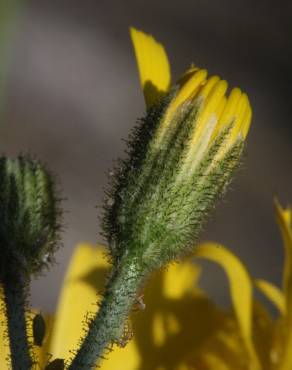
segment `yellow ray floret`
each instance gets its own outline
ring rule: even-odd
[[[84,330],[86,327],[84,320],[87,314],[94,314],[97,310],[97,299],[98,301],[96,281],[102,288],[106,276],[105,272],[108,268],[108,264],[103,256],[104,250],[85,244],[81,244],[76,250],[71,260],[69,268],[64,281],[56,315],[58,319],[55,323],[53,328],[53,332],[50,345],[50,352],[54,358],[62,358],[67,359],[71,357],[70,350],[77,350],[79,340],[84,334]]]
[[[156,141],[156,145],[159,146],[166,132],[168,127],[176,112],[179,107],[188,100],[193,99],[197,93],[200,87],[206,83],[207,71],[205,70],[197,70],[197,69],[191,73],[190,72],[186,78],[185,76],[184,82],[181,86],[175,98],[173,99],[168,108],[165,116],[160,125]]]
[[[255,286],[272,302],[282,315],[286,315],[286,311],[285,300],[283,292],[277,287],[273,284],[263,279],[256,279],[254,282]]]
[[[227,100],[227,102],[224,110],[218,122],[217,129],[217,131],[220,131],[226,128],[227,126],[231,124],[234,118],[235,111],[239,100],[241,96],[241,90],[238,88],[233,88]]]
[[[144,33],[132,27],[131,26],[130,32],[135,52],[141,84],[143,88],[145,99],[147,107],[149,107],[155,103],[155,101],[169,89],[171,77],[170,68],[167,56],[163,46],[159,43],[150,35]]]
[[[203,102],[203,108],[198,118],[197,117],[196,129],[194,135],[192,139],[192,146],[194,146],[196,141],[197,141],[211,118],[214,117],[217,122],[219,118],[215,115],[218,108],[222,102],[225,98],[225,93],[227,89],[227,82],[223,80],[220,80],[218,76],[214,76],[209,79],[207,83],[198,94],[199,98],[202,98]]]
[[[178,107],[188,99],[190,99],[194,97],[200,87],[206,83],[207,71],[205,70],[198,70],[198,71],[192,74],[189,78],[181,87],[177,95],[173,101],[168,109],[168,119],[173,114]]]
[[[254,346],[252,338],[252,281],[245,267],[240,260],[223,246],[215,243],[205,243],[195,249],[195,256],[198,257],[207,259],[217,263],[223,268],[227,275],[229,280],[231,297],[234,307],[241,333],[243,339],[250,357],[250,361],[253,369],[258,370],[261,368],[259,362]]]
[[[285,209],[281,207],[281,206],[277,200],[275,200],[276,218],[280,227],[282,238],[284,243],[285,253],[285,261],[283,275],[283,287],[285,299],[285,310],[286,314],[284,317],[285,326],[288,328],[285,339],[284,345],[284,349],[281,361],[281,366],[279,366],[279,370],[287,370],[292,368],[292,353],[291,349],[292,343],[292,329],[291,331],[292,323],[292,222],[291,224],[292,216],[292,210],[289,208]]]

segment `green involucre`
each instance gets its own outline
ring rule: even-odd
[[[52,177],[40,162],[32,159],[28,157],[20,156],[16,159],[10,159],[3,156],[0,159],[0,256],[0,279],[3,280],[8,276],[13,275],[13,272],[21,270],[24,274],[39,273],[41,269],[51,263],[53,259],[52,255],[58,245],[59,237],[61,212],[59,206],[59,200],[56,194],[55,188]]]
[[[105,213],[103,223],[104,233],[109,242],[111,255],[114,261],[120,261],[124,255],[132,255],[138,258],[147,271],[157,268],[178,257],[185,253],[196,240],[209,212],[224,192],[240,159],[243,146],[243,140],[239,139],[234,145],[224,151],[227,136],[232,124],[220,134],[211,146],[204,153],[200,158],[196,158],[196,153],[192,159],[196,164],[193,170],[183,167],[190,149],[191,138],[198,122],[197,118],[201,108],[201,100],[195,99],[186,101],[176,112],[168,126],[159,145],[157,139],[159,130],[165,116],[166,109],[176,93],[175,89],[159,104],[150,109],[132,134],[128,143],[128,156],[124,161],[120,161],[117,169],[112,177],[111,189],[108,193],[108,198],[105,204]]]

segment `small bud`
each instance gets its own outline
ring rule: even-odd
[[[36,314],[33,319],[33,326],[32,324],[33,333],[34,345],[40,347],[43,345],[43,341],[46,333],[46,325],[45,320],[41,314]]]
[[[45,368],[45,370],[64,370],[65,368],[65,361],[62,359],[56,359],[54,360],[48,364]]]
[[[128,157],[121,165],[108,196],[114,201],[105,205],[104,231],[109,242],[111,255],[116,262],[126,255],[137,256],[147,271],[159,267],[185,253],[197,239],[200,230],[209,212],[224,192],[240,159],[251,118],[251,110],[247,96],[236,88],[226,97],[227,83],[217,76],[207,77],[207,71],[192,67],[159,103],[151,106],[137,128],[133,132],[128,143]]]
[[[52,255],[56,248],[59,239],[60,221],[60,210],[58,206],[59,201],[56,195],[54,184],[51,176],[40,162],[27,157],[20,156],[16,159],[10,159],[3,156],[0,159],[0,256],[0,280],[13,275],[15,271],[22,271],[23,274],[28,275],[32,273],[38,273],[54,259]]]

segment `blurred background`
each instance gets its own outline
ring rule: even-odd
[[[201,237],[202,240],[216,240],[231,248],[245,262],[253,276],[266,278],[280,285],[283,256],[283,251],[278,230],[274,220],[272,198],[276,194],[283,204],[292,203],[292,21],[292,1],[284,0],[277,3],[266,0],[219,0],[142,1],[92,0],[1,0],[1,40],[6,38],[6,45],[1,44],[1,106],[2,112],[0,129],[1,151],[13,156],[20,152],[31,152],[47,163],[56,174],[66,199],[64,203],[66,228],[64,234],[64,247],[57,254],[58,264],[45,276],[32,283],[31,304],[45,311],[54,311],[66,267],[75,247],[79,242],[104,243],[100,236],[98,217],[107,180],[106,173],[117,157],[122,155],[125,148],[122,138],[126,138],[137,118],[144,114],[144,104],[128,30],[130,25],[151,33],[167,47],[174,80],[193,62],[227,79],[231,86],[238,85],[249,94],[254,114],[244,161],[228,194],[212,216]],[[219,303],[228,304],[228,292],[224,274],[219,268],[207,264],[203,274],[202,283]],[[11,16],[9,25],[3,21]]]

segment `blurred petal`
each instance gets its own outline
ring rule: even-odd
[[[274,338],[276,326],[274,320],[264,306],[258,301],[254,299],[253,306],[253,341],[263,370],[271,369],[271,354],[273,350]]]
[[[239,259],[227,249],[221,245],[213,243],[207,243],[199,246],[195,249],[195,256],[198,257],[207,259],[217,263],[222,267],[227,275],[229,281],[231,297],[235,312],[243,339],[250,357],[250,360],[254,369],[260,369],[260,365],[256,354],[252,340],[252,282],[245,267]]]
[[[213,353],[209,352],[211,353],[206,353],[203,360],[202,361],[203,367],[199,365],[198,369],[197,367],[196,369],[200,370],[201,369],[220,370],[233,370],[226,362],[219,357],[218,357]]]
[[[285,299],[283,293],[278,287],[271,283],[263,279],[256,279],[254,282],[255,286],[270,300],[283,316],[286,312]]]
[[[285,251],[284,267],[283,278],[283,287],[285,296],[286,308],[287,313],[284,319],[285,325],[285,336],[283,352],[281,363],[279,370],[290,370],[292,367],[292,350],[291,352],[292,344],[292,221],[292,213],[290,208],[283,209],[277,200],[275,200],[275,204],[276,218],[279,225],[284,245]]]
[[[7,326],[6,317],[4,313],[4,311],[1,306],[0,315],[0,358],[1,370],[10,370],[10,367],[7,360],[8,359],[10,354],[9,345],[9,340],[7,336]],[[4,292],[0,291],[0,295],[1,303],[2,304],[3,300],[2,302],[3,293]]]
[[[195,286],[198,280],[200,275],[201,269],[198,265],[193,264],[184,262],[179,264],[178,263],[174,264],[169,267],[167,272],[164,273],[163,292],[165,296],[174,299],[178,299],[184,296],[186,292],[190,292],[195,290]]]
[[[139,370],[141,363],[141,358],[138,351],[134,340],[131,340],[124,348],[120,348],[115,345],[110,353],[104,355],[105,359],[101,361],[101,362],[97,368],[96,366],[96,370],[113,370],[117,369],[128,370]],[[121,366],[122,363],[122,368]]]
[[[102,370],[113,370],[122,366],[123,370],[186,370],[192,368],[190,365],[205,341],[209,338],[212,333],[224,325],[226,316],[195,286],[199,275],[200,267],[187,261],[180,264],[174,264],[163,270],[155,273],[147,284],[143,295],[139,298],[145,302],[146,308],[138,302],[132,314],[132,321],[134,337],[123,349],[113,346],[113,351],[107,355],[108,359],[100,363]]]
[[[212,333],[225,324],[226,315],[212,303],[196,285],[200,270],[199,266],[187,261],[178,264],[174,264],[154,274],[145,288],[144,299],[146,306],[145,311],[133,315],[134,338],[141,361],[141,366],[138,370],[166,370],[170,369],[177,370],[194,368],[191,366],[202,346]]]
[[[216,329],[207,339],[203,344],[198,353],[197,357],[194,362],[194,369],[201,370],[201,369],[208,370],[228,369],[229,370],[241,370],[254,369],[251,365],[247,351],[242,339],[236,318],[232,315],[228,315],[230,316],[219,326]]]
[[[171,79],[170,68],[167,56],[165,51],[163,45],[159,43],[150,35],[149,35],[132,27],[130,29],[130,33],[134,48],[139,72],[140,80],[144,93],[146,104],[148,108],[155,103],[155,101],[168,91]]]
[[[291,316],[290,319],[292,322],[292,242],[291,209],[283,209],[276,199],[275,204],[276,218],[279,225],[284,244],[285,252],[285,260],[283,276],[283,286],[285,297],[287,314]]]
[[[76,249],[69,265],[64,281],[57,310],[50,347],[50,352],[54,358],[62,358],[68,360],[71,356],[70,351],[77,349],[80,338],[84,336],[85,322],[86,316],[97,312],[98,293],[97,292],[103,288],[106,274],[109,266],[104,257],[105,249],[97,248],[87,244],[81,244]]]

